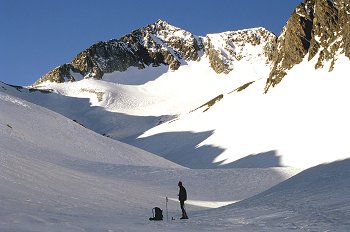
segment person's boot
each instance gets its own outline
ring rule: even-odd
[[[188,219],[187,213],[183,213],[181,218],[179,219]]]

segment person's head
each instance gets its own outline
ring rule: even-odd
[[[179,188],[181,185],[182,187],[182,182],[180,180],[178,183]]]

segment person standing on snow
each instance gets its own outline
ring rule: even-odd
[[[179,187],[179,191],[178,198],[180,202],[180,206],[182,211],[182,217],[179,219],[188,219],[187,212],[186,214],[184,202],[187,200],[187,194],[186,190],[183,186],[181,181],[179,181],[178,184]]]

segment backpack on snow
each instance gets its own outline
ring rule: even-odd
[[[153,220],[163,220],[163,216],[162,211],[159,207],[156,207],[152,209],[153,217],[152,219],[152,217],[150,218],[148,219],[152,221]]]

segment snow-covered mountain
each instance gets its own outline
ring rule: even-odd
[[[36,85],[46,81],[58,82],[73,81],[91,77],[95,79],[103,79],[105,74],[116,72],[123,72],[132,66],[141,70],[148,66],[157,67],[163,65],[167,65],[169,69],[174,71],[191,61],[200,61],[204,52],[209,59],[210,65],[217,73],[228,73],[234,69],[234,63],[243,59],[253,61],[261,56],[258,63],[263,59],[268,64],[276,37],[270,32],[263,28],[252,29],[234,32],[230,32],[202,37],[196,36],[189,32],[173,26],[163,20],[158,21],[143,28],[134,31],[129,34],[117,39],[97,43],[77,55],[69,64],[65,64],[54,69],[39,79],[35,84]]]
[[[342,0],[305,0],[295,10],[278,38],[263,27],[198,36],[160,20],[120,38],[95,44],[79,54],[68,64],[61,65],[39,79],[33,86],[23,87],[0,83],[0,231],[217,231],[349,231],[350,203],[349,147],[350,113],[347,108],[350,80],[347,75],[349,68],[349,4]],[[180,211],[177,199],[177,183],[180,179],[188,190],[186,205],[191,220],[166,220],[156,223],[148,221],[153,207],[162,207],[165,216],[178,218]],[[166,195],[170,201],[165,204]]]
[[[343,1],[306,1],[295,9],[279,37],[263,28],[259,28],[225,32],[201,37],[171,25],[161,20],[126,35],[121,38],[95,44],[79,54],[70,63],[58,67],[42,77],[30,88],[13,88],[3,85],[7,92],[60,113],[103,135],[134,145],[185,166],[193,168],[236,167],[277,167],[282,166],[309,167],[325,162],[349,157],[350,148],[344,136],[350,127],[347,118],[349,114],[344,105],[344,99],[348,98],[346,71],[349,64],[346,18],[349,6]],[[323,9],[326,14],[314,13]]]
[[[155,23],[131,33],[119,39],[96,44],[79,54],[71,63],[59,67],[38,80],[32,88],[13,88],[3,85],[7,92],[60,113],[103,135],[130,143],[139,135],[152,128],[188,113],[215,97],[238,88],[242,85],[268,75],[271,49],[270,42],[275,40],[275,35],[262,28],[252,29],[208,35],[200,38],[160,20]],[[202,161],[198,160],[199,167],[214,167],[211,160]],[[139,55],[142,50],[148,54]],[[137,60],[137,62],[129,62],[125,60]],[[157,60],[148,59],[157,56]],[[198,144],[198,138],[192,140]],[[200,135],[199,142],[204,139]],[[186,144],[179,144],[180,148]],[[134,58],[125,58],[130,55]],[[59,83],[65,80],[71,81]],[[123,64],[122,69],[119,63]],[[193,144],[192,149],[197,145]]]

